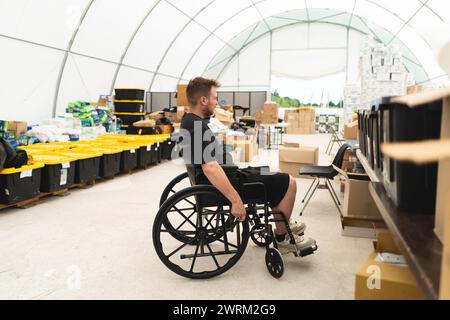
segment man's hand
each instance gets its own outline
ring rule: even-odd
[[[246,211],[244,206],[242,200],[239,199],[239,201],[233,202],[231,207],[231,211],[232,215],[236,217],[240,222],[245,221],[246,217]]]

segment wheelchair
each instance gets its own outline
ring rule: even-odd
[[[280,278],[284,272],[284,265],[283,258],[277,247],[271,222],[284,222],[293,248],[293,254],[298,257],[303,257],[314,253],[318,248],[316,244],[308,248],[298,249],[288,221],[282,212],[269,209],[265,186],[260,182],[246,182],[242,183],[236,175],[236,168],[228,169],[223,167],[228,177],[241,196],[246,209],[247,217],[243,222],[238,221],[231,213],[231,206],[228,200],[213,186],[207,181],[206,177],[200,178],[193,168],[188,168],[187,172],[181,174],[174,178],[165,188],[160,198],[160,207],[154,221],[152,233],[154,247],[161,261],[172,271],[181,276],[193,279],[208,279],[219,275],[225,272],[235,265],[243,254],[247,246],[250,237],[257,246],[266,248],[265,261],[267,269],[274,278]]]

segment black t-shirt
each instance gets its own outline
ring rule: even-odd
[[[218,143],[215,136],[208,126],[209,122],[209,119],[203,119],[192,113],[186,113],[182,119],[180,127],[180,147],[181,145],[184,160],[187,165],[194,165],[194,167],[198,167],[202,164],[209,163],[215,161],[221,164],[233,165],[231,155],[224,151],[224,146]]]

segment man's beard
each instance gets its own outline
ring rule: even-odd
[[[214,113],[214,111],[212,111],[208,109],[204,111],[206,112],[204,113],[206,117],[211,117]]]

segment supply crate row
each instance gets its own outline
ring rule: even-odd
[[[111,178],[122,173],[129,173],[138,168],[145,168],[158,163],[162,160],[170,160],[174,142],[170,140],[170,135],[139,136],[125,135],[105,135],[96,140],[75,142],[37,144],[20,148],[26,151],[33,164],[17,168],[3,169],[0,173],[0,208],[17,204],[38,197],[43,194],[50,194],[78,186],[93,185],[96,180]]]

